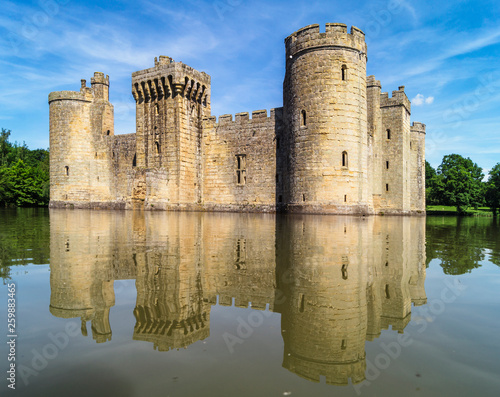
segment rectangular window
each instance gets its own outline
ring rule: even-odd
[[[389,169],[389,161],[386,161],[386,169]]]
[[[386,184],[386,192],[390,191],[389,190],[389,184]]]
[[[236,155],[236,162],[237,162],[236,166],[236,170],[237,184],[240,185],[245,185],[246,183],[246,155],[242,154],[240,155]]]

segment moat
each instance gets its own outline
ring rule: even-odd
[[[419,217],[369,217],[212,213],[22,209],[0,211],[0,256],[2,277],[0,315],[6,333],[8,283],[16,285],[16,395],[129,396],[157,395],[174,396],[358,396],[445,396],[496,396],[500,386],[500,336],[500,222],[491,218]],[[8,371],[6,343],[2,343],[0,371]]]

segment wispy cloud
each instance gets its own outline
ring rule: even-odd
[[[431,104],[434,102],[434,98],[433,96],[425,97],[425,96],[421,94],[417,94],[411,101],[413,105],[417,106],[421,106],[425,104]]]

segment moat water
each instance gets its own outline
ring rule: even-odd
[[[10,346],[4,342],[15,339],[15,396],[391,396],[498,396],[500,386],[500,224],[492,218],[284,216],[250,214],[160,213],[25,209],[0,211],[0,258],[3,283],[0,287],[0,311],[2,342],[0,361],[2,395],[7,395]],[[7,318],[9,292],[15,286],[15,338],[9,333]]]

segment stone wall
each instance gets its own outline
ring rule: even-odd
[[[414,122],[411,127],[410,168],[410,196],[411,200],[410,205],[412,211],[421,212],[421,213],[425,212],[425,134],[426,128],[425,124]]]
[[[410,185],[412,181],[410,177],[410,121],[411,105],[404,91],[404,87],[402,85],[398,90],[392,92],[392,96],[390,99],[387,93],[381,93],[382,129],[382,134],[383,138],[382,147],[382,194],[380,208],[380,212],[388,214],[393,213],[403,214],[410,213]]]
[[[282,127],[282,108],[271,110],[269,117],[266,110],[253,111],[251,120],[248,113],[240,113],[236,115],[234,122],[231,115],[220,116],[217,124],[214,117],[205,120],[203,126],[203,206],[208,209],[258,211],[274,211],[277,199],[276,194],[276,183],[284,176],[278,174],[276,168],[276,149],[277,135]]]

